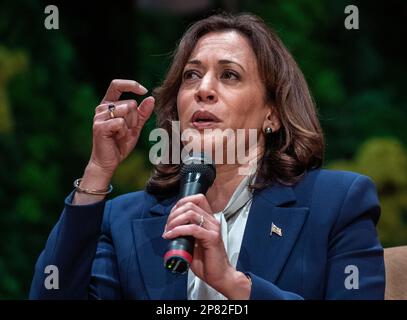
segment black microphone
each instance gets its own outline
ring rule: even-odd
[[[180,172],[180,192],[181,198],[200,193],[205,194],[214,181],[216,176],[216,170],[212,161],[203,153],[190,155],[186,158]],[[183,273],[187,272],[192,261],[195,239],[189,235],[185,237],[179,237],[170,241],[167,251],[164,256],[164,264],[165,268],[173,273]]]

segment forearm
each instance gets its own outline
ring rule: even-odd
[[[231,300],[247,300],[251,299],[258,300],[256,299],[267,300],[301,300],[304,298],[295,293],[282,290],[272,283],[256,276],[252,274],[247,275],[244,273],[236,270],[225,272],[225,279],[223,283],[219,285],[218,291]]]
[[[92,262],[94,257],[99,236],[100,236],[100,229],[105,204],[104,201],[92,205],[78,206],[74,206],[67,202],[72,195],[67,198],[66,204],[60,219],[52,231],[47,241],[46,246],[37,263],[30,293],[30,299],[55,299],[68,298],[83,299],[87,297],[87,289],[90,279]],[[49,275],[45,272],[45,268],[50,265],[56,266],[58,273],[58,289],[48,288],[45,285],[45,280]]]
[[[221,293],[229,299],[232,300],[247,300],[250,298],[251,286],[251,279],[243,273],[239,271],[234,270],[226,273],[225,282],[221,286]]]

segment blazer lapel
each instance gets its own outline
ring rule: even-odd
[[[277,185],[255,193],[248,218],[237,264],[237,269],[244,272],[250,271],[263,278],[272,282],[276,281],[296,241],[309,212],[309,208],[305,207],[289,207],[288,205],[296,202],[296,197],[291,187]],[[280,236],[277,228],[271,234],[271,229],[273,224],[282,231]]]
[[[237,269],[241,271],[250,271],[263,278],[272,282],[276,281],[296,241],[309,212],[308,207],[288,207],[296,202],[296,197],[291,187],[277,185],[258,192],[255,192],[244,234],[237,264]],[[133,232],[139,264],[145,286],[149,298],[155,300],[165,299],[169,300],[187,300],[187,273],[180,275],[172,274],[163,267],[163,258],[169,241],[162,238],[162,234],[169,213],[178,198],[154,205],[142,214],[145,218],[133,220]],[[282,235],[274,233],[270,234],[272,224],[281,229]]]
[[[153,216],[150,218],[137,219],[133,220],[133,236],[135,241],[136,251],[140,268],[147,293],[150,299],[157,300],[175,300],[179,299],[183,300],[187,300],[187,273],[180,275],[173,274],[164,268],[163,263],[163,257],[167,249],[169,241],[162,238],[164,227],[171,209],[176,202],[176,199],[166,204],[159,203],[149,209],[149,213],[143,215],[142,217]]]

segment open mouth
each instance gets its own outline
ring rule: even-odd
[[[201,111],[195,111],[193,115],[192,116],[191,121],[192,125],[196,127],[209,126],[218,122],[220,122],[220,119],[212,113],[208,111],[204,111],[200,110]]]

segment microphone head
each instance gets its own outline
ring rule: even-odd
[[[216,169],[214,164],[212,160],[209,156],[202,152],[189,155],[183,160],[183,164],[180,171],[181,179],[181,183],[191,182],[191,179],[194,179],[203,185],[205,189],[203,193],[206,193],[207,189],[212,185],[216,177]]]

